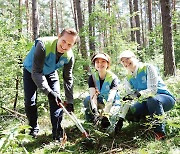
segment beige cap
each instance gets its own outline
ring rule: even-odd
[[[99,53],[96,55],[95,56],[92,60],[93,63],[95,59],[100,58],[101,58],[107,61],[108,62],[109,62],[109,58],[104,54],[103,53]]]
[[[125,58],[136,57],[134,53],[133,52],[129,50],[126,50],[124,51],[120,54],[119,59],[122,60],[120,59],[124,57]]]

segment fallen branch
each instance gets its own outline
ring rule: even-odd
[[[26,118],[26,115],[20,113],[16,111],[15,111],[3,106],[1,106],[1,108],[15,115],[15,116],[19,116],[25,118]]]
[[[123,150],[122,148],[118,148],[114,149],[101,153],[102,154],[110,154],[119,152]]]

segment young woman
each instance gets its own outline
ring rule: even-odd
[[[88,86],[89,84],[89,90],[90,96],[87,97],[84,101],[85,112],[85,116],[86,120],[90,122],[94,122],[98,119],[99,115],[98,109],[102,109],[104,113],[109,113],[110,111],[115,113],[115,110],[118,110],[120,106],[119,102],[120,98],[118,92],[118,86],[120,81],[119,80],[116,75],[109,70],[110,68],[110,58],[108,54],[104,53],[98,53],[92,57],[92,62],[96,70],[96,72],[89,77]],[[108,127],[110,124],[105,119],[104,123],[104,127]]]
[[[157,69],[153,65],[139,62],[134,53],[130,51],[125,51],[120,54],[120,61],[124,68],[128,70],[128,73],[126,77],[125,84],[125,88],[128,95],[131,95],[136,96],[140,98],[141,102],[137,102],[131,106],[126,118],[130,120],[130,117],[135,117],[133,118],[139,119],[146,116],[146,115],[150,115],[153,118],[158,117],[153,115],[157,115],[160,116],[164,114],[164,112],[168,111],[173,108],[173,107],[175,103],[175,99],[169,91],[165,85],[162,79],[159,75]],[[157,140],[164,139],[165,137],[165,127],[164,123],[157,119],[158,121],[154,127],[155,136]]]

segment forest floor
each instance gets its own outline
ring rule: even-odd
[[[83,92],[81,93],[75,93],[75,113],[85,129],[91,137],[91,142],[87,142],[82,136],[82,134],[67,115],[64,116],[62,123],[63,128],[67,135],[67,141],[62,144],[56,143],[52,140],[51,131],[50,119],[48,114],[45,114],[39,118],[39,122],[41,130],[40,135],[37,139],[32,139],[34,141],[28,142],[24,145],[29,153],[35,153],[84,153],[95,154],[99,153],[106,154],[112,153],[137,154],[180,154],[180,135],[178,130],[174,129],[175,132],[171,134],[170,131],[167,135],[165,140],[159,141],[155,140],[152,129],[151,129],[149,124],[141,122],[139,123],[131,123],[125,122],[122,129],[120,133],[115,135],[106,133],[105,131],[100,129],[99,127],[94,125],[90,123],[86,123],[84,119],[83,107],[82,102],[84,98],[88,93]]]
[[[149,123],[140,122],[138,123],[130,123],[125,120],[122,130],[117,135],[109,134],[105,131],[94,125],[90,123],[87,123],[84,119],[83,100],[88,94],[88,90],[84,90],[85,88],[81,90],[76,89],[74,96],[75,114],[85,129],[91,137],[91,142],[87,142],[87,140],[81,136],[83,135],[66,114],[64,117],[62,123],[64,130],[67,135],[67,140],[63,144],[57,143],[52,140],[51,129],[51,124],[49,114],[49,107],[46,99],[41,101],[46,103],[40,103],[38,110],[39,116],[38,120],[40,127],[40,132],[38,138],[36,139],[31,138],[28,134],[28,131],[22,131],[17,133],[16,129],[17,130],[21,127],[27,125],[27,120],[22,120],[12,115],[7,114],[6,112],[2,112],[0,121],[1,123],[0,129],[7,128],[3,131],[6,133],[5,139],[1,132],[0,139],[0,153],[25,153],[40,154],[59,153],[66,154],[73,153],[78,154],[82,153],[93,154],[113,154],[117,153],[124,154],[179,154],[180,152],[180,112],[180,100],[178,100],[175,107],[171,111],[166,114],[166,120],[169,122],[166,126],[167,132],[166,139],[161,141],[155,140],[152,129],[152,125]],[[166,80],[175,93],[178,93],[180,85],[180,81],[179,77],[175,78]],[[23,107],[18,112],[24,113],[24,107]],[[25,134],[24,138],[21,137]]]

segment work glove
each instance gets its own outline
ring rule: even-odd
[[[108,128],[110,125],[111,124],[109,120],[106,116],[105,116],[104,115],[101,121],[101,128],[104,129]]]
[[[74,105],[69,103],[67,103],[66,108],[67,111],[70,112],[74,112]]]
[[[55,101],[59,107],[59,103],[62,103],[62,101],[58,94],[56,92],[52,91],[48,94],[48,98]]]
[[[132,96],[129,94],[125,96],[121,99],[124,101],[131,100],[133,100]]]
[[[141,95],[139,91],[135,91],[134,94],[135,97],[139,98]]]
[[[95,107],[93,110],[92,108],[92,113],[95,115],[99,115],[98,111]]]
[[[115,134],[118,134],[121,130],[123,126],[123,123],[124,119],[123,118],[119,118],[119,119],[115,127]]]
[[[132,100],[135,98],[138,98],[142,95],[138,92],[140,91],[136,91],[132,94],[129,94],[123,97],[122,99],[123,101]]]

